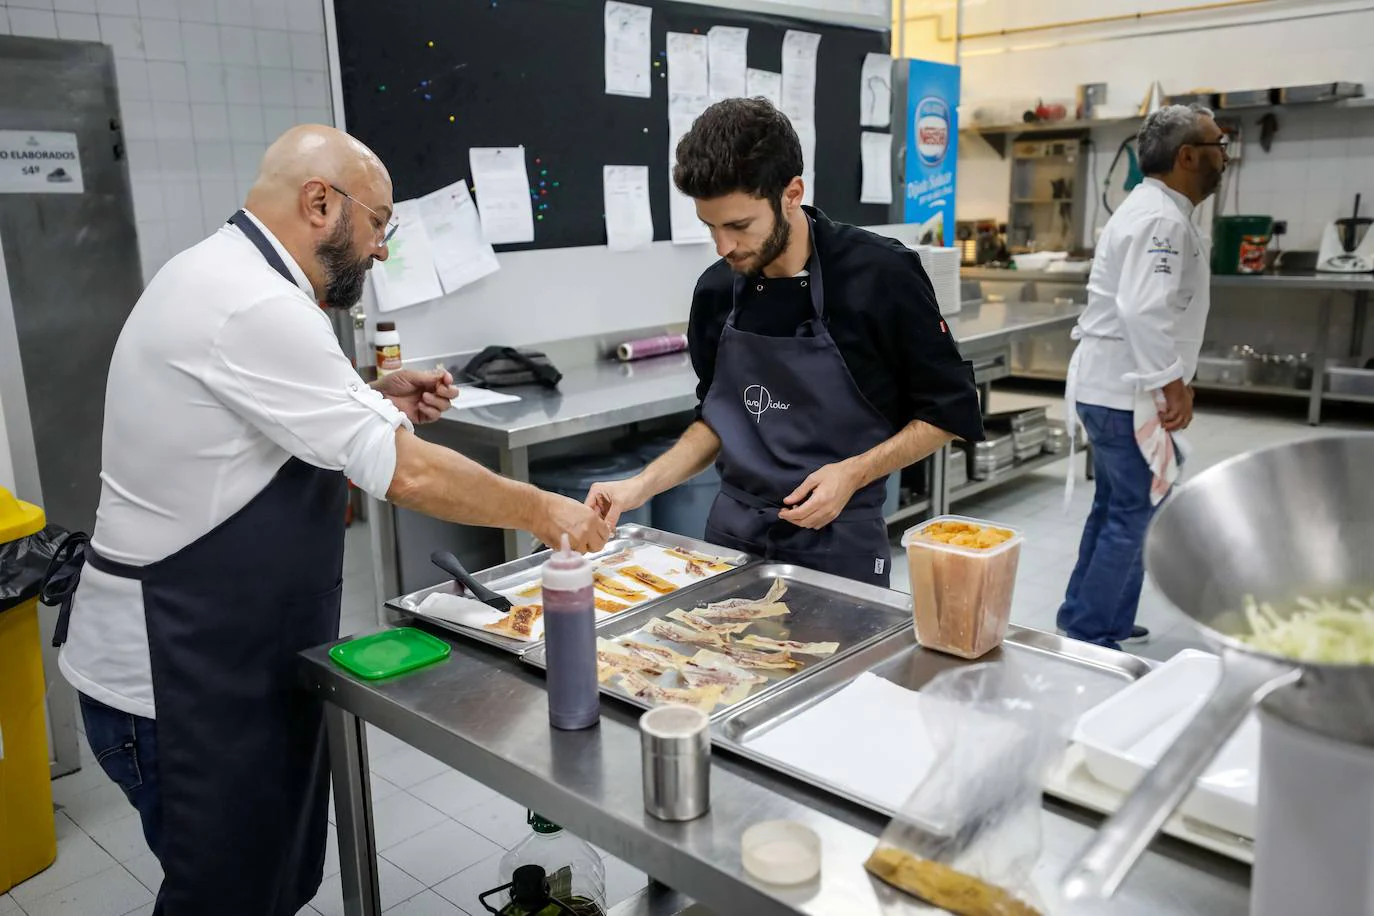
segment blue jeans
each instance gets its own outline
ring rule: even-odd
[[[145,840],[154,855],[161,859],[160,825],[160,793],[158,776],[156,724],[153,720],[117,710],[84,694],[79,694],[79,701],[88,743],[99,764],[108,777],[119,786],[140,816]]]
[[[1152,475],[1135,439],[1133,412],[1079,403],[1077,410],[1092,447],[1096,489],[1092,506],[1083,531],[1078,559],[1067,588],[1066,597],[1057,614],[1057,625],[1073,638],[1115,649],[1130,635],[1136,616],[1144,576],[1143,551],[1145,536],[1154,512],[1150,499]]]

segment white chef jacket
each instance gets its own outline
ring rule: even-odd
[[[304,272],[270,231],[254,219],[294,276],[294,286],[277,273],[238,228],[230,225],[170,260],[152,280],[130,314],[112,355],[105,400],[100,500],[91,546],[114,562],[140,566],[160,560],[212,531],[260,493],[292,456],[317,467],[344,471],[354,483],[374,497],[385,498],[396,464],[395,430],[411,424],[402,412],[363,382],[339,347],[331,322],[317,303]],[[146,717],[155,717],[147,635],[139,581],[108,575],[87,564],[74,597],[68,639],[60,655],[60,670],[78,690],[116,709]]]
[[[1194,207],[1186,197],[1153,178],[1146,178],[1108,220],[1097,247],[1088,285],[1088,303],[1072,334],[1079,342],[1069,367],[1066,401],[1133,411],[1137,391],[1158,389],[1175,380],[1193,381],[1210,303],[1210,241],[1192,222]]]

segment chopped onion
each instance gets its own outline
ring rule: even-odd
[[[1368,600],[1357,597],[1348,598],[1344,605],[1330,600],[1315,601],[1308,598],[1297,598],[1297,610],[1285,620],[1269,603],[1257,603],[1253,597],[1246,596],[1244,611],[1253,633],[1237,637],[1245,644],[1260,651],[1301,661],[1323,664],[1374,664],[1374,594]]]

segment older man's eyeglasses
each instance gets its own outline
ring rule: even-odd
[[[399,227],[399,221],[393,216],[390,221],[385,221],[377,211],[358,200],[338,186],[331,184],[330,188],[350,201],[371,213],[379,222],[383,223],[383,227],[377,230],[378,234],[377,247],[385,246],[395,234]]]
[[[1206,147],[1213,146],[1218,148],[1225,154],[1230,146],[1230,139],[1224,136],[1215,141],[1200,142],[1196,142],[1189,144],[1198,147]]]

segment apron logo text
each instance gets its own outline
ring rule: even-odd
[[[784,411],[790,410],[790,404],[778,402],[772,399],[767,389],[761,385],[749,385],[744,392],[744,402],[747,412],[756,418],[756,422],[761,422],[761,415],[769,409]]]

